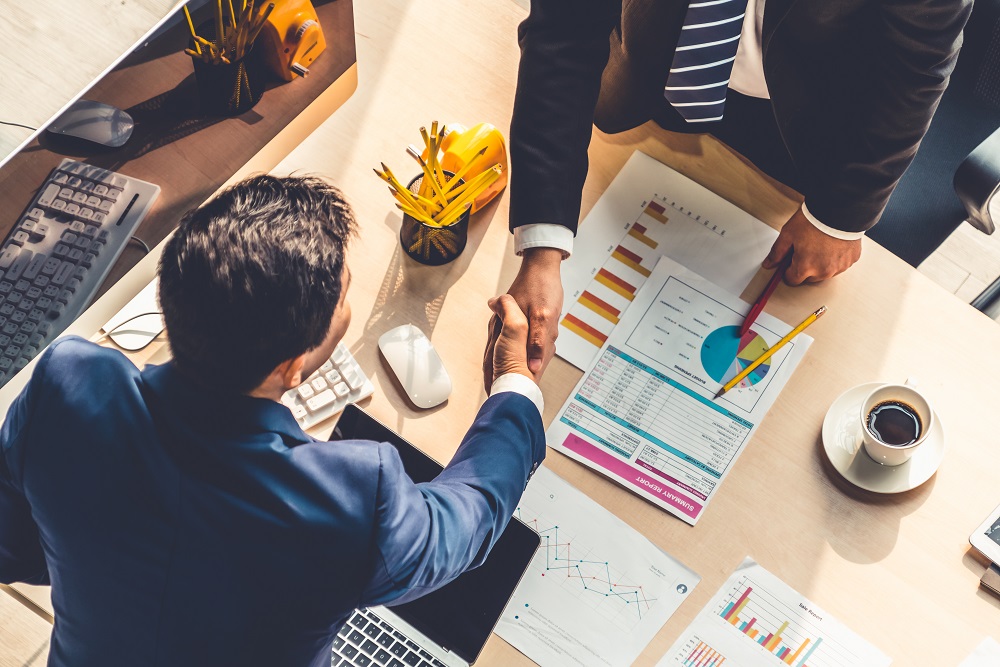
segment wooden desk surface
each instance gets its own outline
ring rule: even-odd
[[[0,590],[0,667],[43,667],[48,659],[51,625],[24,606],[4,591]]]
[[[550,451],[546,465],[700,574],[703,582],[649,645],[637,664],[650,665],[658,659],[747,554],[891,655],[895,665],[956,665],[988,634],[1000,640],[1000,602],[977,588],[985,564],[971,552],[966,538],[1000,499],[995,481],[1000,459],[990,418],[995,402],[991,380],[1000,376],[1000,328],[868,240],[861,261],[845,275],[819,286],[779,288],[766,310],[791,323],[824,302],[831,312],[809,330],[816,342],[697,526],[691,527],[561,455]],[[365,408],[439,459],[448,459],[485,396],[479,370],[488,316],[486,299],[507,288],[518,267],[507,228],[507,196],[473,218],[468,249],[454,264],[436,268],[417,265],[399,252],[399,215],[371,168],[382,160],[405,175],[409,162],[402,148],[418,139],[417,128],[435,119],[470,124],[483,120],[508,129],[518,57],[515,29],[525,10],[510,2],[493,2],[488,11],[460,0],[387,0],[355,7],[361,80],[354,96],[276,168],[274,173],[315,172],[327,175],[348,194],[363,228],[348,258],[355,277],[350,295],[355,316],[345,340],[377,388]],[[944,423],[949,451],[937,476],[911,492],[885,498],[849,487],[825,466],[819,440],[823,414],[841,391],[865,381],[903,379],[917,375]],[[595,135],[583,205],[586,213],[633,151],[644,150],[776,227],[796,208],[796,200],[710,138],[674,135],[647,126],[616,136]],[[383,331],[410,321],[431,336],[457,386],[447,404],[425,412],[411,409],[377,352],[376,340]],[[548,424],[581,374],[557,358],[542,381]],[[478,664],[507,665],[530,662],[495,636]],[[448,51],[430,52],[427,35],[447,35]],[[421,72],[448,64],[450,76],[434,80]],[[124,288],[107,294],[100,308],[127,297]],[[147,281],[155,259],[149,256],[139,267]]]

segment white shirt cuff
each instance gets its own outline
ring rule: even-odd
[[[817,229],[830,236],[842,240],[856,240],[861,238],[865,235],[864,231],[857,232],[843,231],[828,226],[819,221],[808,209],[804,201],[801,208],[803,214]]]
[[[490,394],[491,397],[503,392],[512,392],[520,394],[531,400],[538,410],[540,418],[543,414],[544,410],[544,400],[540,389],[536,383],[526,376],[519,373],[506,373],[498,378],[493,382]]]
[[[514,228],[515,253],[519,256],[523,254],[524,250],[537,247],[547,247],[562,250],[564,261],[572,254],[574,239],[574,233],[565,226],[549,223],[534,223]]]

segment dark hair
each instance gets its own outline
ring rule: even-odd
[[[277,177],[262,175],[243,180],[185,216],[164,249],[159,266],[159,299],[177,369],[202,382],[224,390],[245,393],[257,387],[278,364],[318,346],[327,336],[340,295],[346,245],[356,226],[352,211],[339,190],[317,177]]]

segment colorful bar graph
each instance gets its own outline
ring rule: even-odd
[[[607,339],[607,336],[588,324],[579,319],[571,314],[567,314],[562,321],[562,325],[596,346],[601,347]]]
[[[651,248],[655,249],[659,244],[644,233],[648,230],[645,227],[637,222],[633,224],[628,233],[629,236],[637,240]]]
[[[637,288],[603,268],[601,268],[595,278],[596,281],[627,299],[631,301],[634,297]]]
[[[727,606],[722,615],[725,620],[732,622],[731,617],[736,617],[735,609],[738,607],[742,608],[745,604],[749,597],[750,592],[752,591],[752,587],[747,587],[739,598],[734,602],[732,602]]]
[[[758,620],[755,615],[748,621],[742,621],[740,615],[750,602],[750,595],[753,590],[752,586],[747,586],[742,592],[738,598],[727,603],[719,615],[723,619],[773,654],[785,664],[797,667],[808,667],[807,661],[822,641],[822,637],[818,639],[805,638],[795,650],[782,643],[784,633],[789,627],[791,621],[785,620],[775,632],[764,634],[754,627]]]
[[[645,213],[651,217],[664,224],[668,222],[669,218],[665,214],[665,208],[657,203],[652,201],[645,207]]]
[[[619,245],[612,254],[611,256],[627,266],[645,277],[649,277],[651,270],[646,268],[641,265],[642,258],[638,255]]]
[[[726,660],[724,656],[704,642],[700,641],[690,652],[682,664],[686,667],[721,667]]]
[[[613,324],[619,323],[619,318],[621,311],[615,308],[603,300],[588,291],[584,291],[578,300],[579,303]]]

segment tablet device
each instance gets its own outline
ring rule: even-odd
[[[441,588],[416,600],[391,607],[391,611],[439,646],[446,648],[468,663],[473,663],[483,648],[533,557],[540,542],[539,534],[513,517],[482,565],[461,575]],[[430,481],[442,471],[442,466],[390,429],[353,404],[348,403],[329,440],[360,439],[389,443],[397,449],[406,472],[416,483]]]
[[[1000,564],[1000,506],[997,506],[970,537],[970,543],[979,551],[994,563]]]

